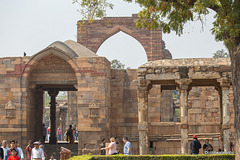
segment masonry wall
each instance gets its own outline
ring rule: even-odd
[[[4,58],[0,58],[0,107],[1,111],[0,116],[0,138],[1,140],[5,139],[9,141],[13,139],[17,140],[22,144],[26,144],[23,142],[27,141],[26,134],[27,136],[26,119],[26,109],[25,109],[21,107],[22,102],[21,97],[24,96],[22,93],[20,82],[21,82],[21,70],[28,59],[28,57],[23,57],[25,58],[19,57],[6,57]]]

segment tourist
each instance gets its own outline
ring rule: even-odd
[[[117,136],[115,136],[116,149],[118,154],[120,153],[120,144]]]
[[[45,149],[45,148],[42,140],[39,140],[39,147],[43,149],[44,151]]]
[[[49,160],[55,160],[57,160],[53,158],[55,157],[52,155],[51,155]]]
[[[109,150],[108,155],[113,155],[117,154],[116,146],[115,139],[116,138],[112,137],[111,136],[110,141],[111,142],[108,147],[102,148],[100,149],[103,150],[107,150],[108,149]]]
[[[49,142],[50,134],[50,127],[48,127],[47,130],[47,138]]]
[[[20,143],[19,145],[18,141],[16,141],[16,147],[19,152],[20,158],[20,159],[24,159],[24,155],[21,147],[20,148]]]
[[[57,129],[58,141],[61,141],[62,131],[60,125]]]
[[[101,150],[101,148],[105,148],[106,146],[106,142],[104,137],[102,140],[102,143],[100,145],[100,155],[106,155],[106,150]]]
[[[209,139],[205,139],[205,144],[203,146],[203,153],[205,153],[205,154],[210,152],[213,151],[213,147],[212,146],[209,142]]]
[[[8,160],[20,160],[20,158],[21,157],[17,156],[17,152],[15,148],[12,148],[11,151],[11,156],[9,156]]]
[[[193,135],[193,140],[190,144],[190,145],[191,154],[195,155],[193,154],[199,154],[199,150],[201,147],[201,145],[199,141],[198,140],[196,135]]]
[[[44,123],[43,122],[42,129],[43,139],[43,143],[45,143],[47,132],[47,130]]]
[[[0,160],[4,160],[4,152],[3,148],[0,148]]]
[[[41,160],[39,159],[44,160],[45,160],[44,152],[42,148],[39,147],[40,143],[41,142],[34,142],[33,145],[34,143],[34,148],[32,150],[31,160]]]
[[[124,144],[125,143],[123,151],[124,153],[124,155],[132,155],[132,148],[131,144],[128,140],[128,137],[124,137],[123,140]]]
[[[27,154],[27,160],[31,160],[31,154],[33,146],[33,142],[30,140],[29,139],[28,144],[26,148]]]
[[[66,134],[67,138],[67,141],[69,141],[69,144],[74,144],[74,137],[73,132],[72,125],[69,125],[69,129],[68,129]]]
[[[2,143],[1,149],[2,148],[4,152],[4,160],[8,160],[6,159],[7,155],[7,151],[9,148],[7,146],[7,141],[5,140],[3,140]]]
[[[16,153],[17,151],[17,155],[20,159],[20,154],[18,149],[16,147],[16,142],[17,141],[14,140],[10,141],[10,147],[7,151],[6,159],[7,159],[12,155],[12,151],[10,150],[15,149]]]

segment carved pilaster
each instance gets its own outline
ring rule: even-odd
[[[143,79],[139,79],[138,88],[138,121],[139,139],[139,149],[140,155],[144,155],[148,154],[148,149],[149,151],[148,144],[148,96],[149,90],[151,87],[151,82]]]
[[[229,97],[230,81],[227,75],[227,74],[222,73],[222,78],[218,79],[218,81],[220,84],[221,88],[221,92],[220,97],[221,95],[222,113],[222,126],[223,142],[224,152],[229,152],[230,150],[230,116],[229,103],[230,105]]]
[[[188,152],[188,106],[187,108],[188,100],[188,93],[190,89],[190,87],[189,86],[192,81],[188,79],[181,79],[179,80],[175,80],[176,84],[177,83],[179,91],[180,91],[180,101],[181,119],[181,153],[183,154],[187,154]]]

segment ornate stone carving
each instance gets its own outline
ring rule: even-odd
[[[91,118],[95,118],[99,117],[99,108],[100,110],[99,104],[95,101],[97,100],[93,100],[89,105],[90,114],[89,117]]]
[[[16,112],[15,114],[16,106],[12,103],[14,102],[10,101],[5,105],[6,114],[6,118],[15,118],[16,116]]]

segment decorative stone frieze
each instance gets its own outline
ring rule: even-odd
[[[16,116],[16,112],[15,114],[16,110],[16,107],[12,101],[10,101],[5,105],[6,117],[7,118],[15,118]]]
[[[88,107],[90,112],[89,117],[92,118],[98,118],[99,116],[99,108],[100,110],[99,104],[95,101],[97,100],[93,100],[89,105],[89,107]]]

